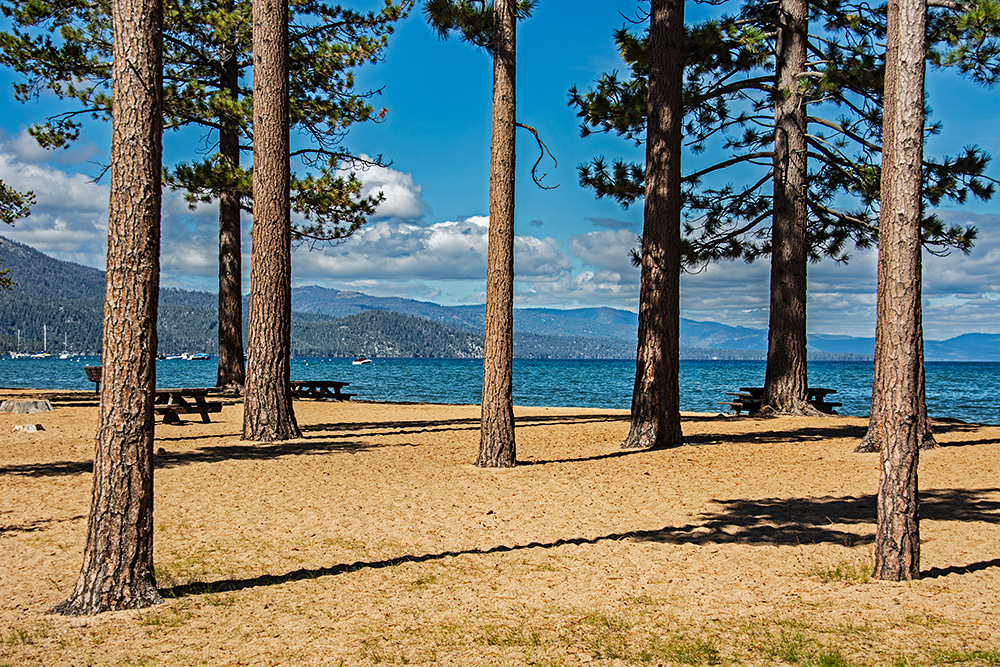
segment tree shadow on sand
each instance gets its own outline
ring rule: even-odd
[[[750,500],[740,499],[715,501],[721,509],[703,515],[700,522],[679,526],[667,526],[660,529],[622,532],[592,537],[572,537],[550,541],[423,554],[409,554],[377,561],[358,561],[313,569],[299,569],[284,574],[190,583],[162,589],[161,595],[171,597],[237,591],[344,574],[367,569],[380,569],[410,563],[430,562],[468,555],[486,555],[534,549],[552,549],[569,545],[594,545],[602,542],[627,540],[668,544],[739,544],[791,546],[828,543],[850,546],[870,544],[873,540],[876,505],[875,495],[858,497],[799,498]],[[921,496],[921,512],[924,519],[1000,524],[1000,488],[972,490],[946,489],[922,491]],[[1000,558],[971,564],[926,570],[921,576],[936,577],[1000,567]]]
[[[346,422],[300,425],[304,438],[324,437],[324,434],[344,432],[357,435],[394,435],[436,432],[467,431],[478,431],[480,427],[480,419],[476,417],[434,420],[377,421],[365,422]],[[541,415],[519,417],[515,419],[516,427],[520,428],[559,425],[628,422],[628,415],[608,415],[581,413],[577,414],[545,416]],[[319,434],[310,435],[315,432]]]

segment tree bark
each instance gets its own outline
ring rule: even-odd
[[[161,61],[162,0],[115,0],[112,5],[113,35],[113,125],[103,345],[103,374],[99,425],[96,437],[92,498],[82,570],[72,596],[53,610],[59,613],[77,615],[144,607],[160,602],[153,571],[153,403],[155,383],[156,325],[159,281],[162,103]]]
[[[235,185],[222,191],[219,201],[219,259],[218,360],[217,387],[242,394],[245,384],[245,361],[243,343],[241,225],[240,193]],[[240,154],[238,127],[234,118],[220,117],[220,152],[222,159],[234,175],[239,168]],[[222,89],[228,90],[234,102],[239,96],[239,70],[235,45],[235,35],[232,35],[233,44],[227,53],[222,54],[224,74],[220,83]]]
[[[919,303],[920,312],[917,317],[921,328],[918,334],[919,342],[919,375],[918,398],[921,439],[920,449],[925,450],[937,448],[938,444],[931,427],[926,405],[926,392],[924,358],[924,346],[922,330],[922,307]],[[881,441],[876,440],[878,429],[873,427],[873,420],[876,414],[880,414],[880,410],[875,407],[874,402],[882,398],[873,394],[868,430],[854,451],[858,453],[872,453],[882,451]]]
[[[808,34],[808,9],[806,0],[781,0],[778,10],[779,22],[776,53],[776,69],[778,89],[775,99],[775,116],[772,243],[768,347],[763,405],[778,414],[822,414],[808,403],[806,321],[808,247],[806,238],[807,214],[806,198],[807,156],[806,134],[807,124],[805,102],[800,92],[799,81],[806,68],[806,53]]]
[[[652,0],[650,7],[650,65],[647,110],[646,175],[636,375],[633,393],[630,430],[622,448],[665,448],[683,444],[679,404],[679,308],[680,264],[682,87],[684,56],[684,0]]]
[[[897,581],[919,578],[919,527],[917,465],[925,422],[921,418],[921,281],[920,268],[921,176],[924,116],[924,47],[926,0],[890,0],[888,7],[886,69],[883,120],[883,143],[875,363],[871,425],[873,439],[882,445],[874,571],[874,578]]]
[[[290,212],[289,103],[288,0],[253,0],[254,101],[253,220],[246,394],[244,404],[243,439],[266,442],[290,439],[300,436],[292,405],[290,386],[291,256]]]
[[[487,269],[483,388],[481,412],[481,440],[476,465],[482,467],[511,467],[516,465],[516,455],[512,391],[513,325],[515,140],[516,22],[514,0],[496,0],[495,7],[494,66],[490,187],[490,214]]]

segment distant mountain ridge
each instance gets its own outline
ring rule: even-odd
[[[448,306],[398,297],[381,297],[315,286],[293,288],[293,353],[298,355],[481,356],[485,305]],[[0,267],[10,269],[10,276],[18,285],[12,293],[0,293],[0,349],[14,349],[18,329],[33,340],[40,337],[43,323],[48,326],[50,351],[68,340],[73,351],[99,351],[104,281],[104,271],[50,257],[31,247],[0,237]],[[636,346],[637,314],[629,311],[600,307],[571,309],[521,308],[515,310],[515,356],[533,358],[633,358]],[[168,288],[160,291],[159,349],[174,352],[194,350],[216,352],[216,293]],[[764,359],[767,347],[767,330],[682,319],[680,337],[682,357],[694,359]],[[1000,335],[969,333],[944,341],[925,341],[925,354],[929,361],[1000,361]],[[813,333],[809,338],[810,358],[860,360],[871,359],[875,339]]]

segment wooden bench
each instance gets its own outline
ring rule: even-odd
[[[99,393],[102,379],[102,366],[85,366],[84,368],[87,378],[91,381],[95,383],[95,393]]]
[[[763,406],[764,387],[740,387],[738,392],[726,392],[726,396],[733,396],[734,400],[717,402],[723,405],[728,405],[737,416],[744,410],[750,415],[756,414]],[[837,414],[834,408],[842,406],[842,403],[826,401],[826,396],[837,392],[833,389],[823,388],[807,388],[807,399],[810,404],[822,412],[829,414]]]
[[[217,401],[207,401],[206,397],[212,389],[206,388],[166,388],[155,390],[154,403],[154,413],[163,415],[163,423],[180,423],[179,414],[200,414],[203,423],[210,423],[209,414],[221,412],[222,403]]]
[[[209,388],[167,388],[155,390],[153,410],[155,414],[163,415],[163,423],[180,423],[179,414],[197,414],[201,415],[203,423],[210,423],[209,414],[221,412],[222,402],[210,401],[206,400],[207,395],[213,390]],[[99,392],[100,387],[103,377],[103,366],[84,366],[86,377],[97,385],[95,391]]]
[[[350,384],[346,382],[319,380],[297,380],[290,382],[290,386],[293,397],[302,399],[306,398],[320,400],[348,400],[355,394],[345,393],[340,390]]]

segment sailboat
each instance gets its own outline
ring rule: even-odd
[[[64,359],[69,359],[73,356],[68,350],[68,334],[64,331],[64,347],[63,351],[59,354],[59,359],[66,360]]]
[[[43,349],[41,352],[29,355],[32,358],[47,358],[53,356],[47,352],[47,325],[43,325]]]
[[[15,350],[9,352],[9,356],[13,359],[25,358],[30,356],[26,351],[21,350],[21,331],[19,328],[17,331],[17,345]]]

